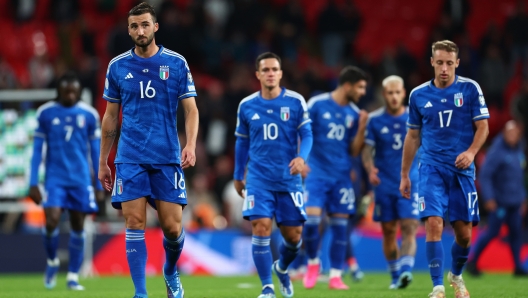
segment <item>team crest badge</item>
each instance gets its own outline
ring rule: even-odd
[[[281,120],[284,121],[288,121],[290,118],[290,108],[288,107],[281,107],[280,114]]]
[[[160,66],[160,70],[159,75],[162,80],[167,80],[169,77],[169,66]]]
[[[419,207],[419,211],[422,212],[424,211],[426,207],[425,204],[424,197],[419,197],[418,202]]]
[[[83,128],[84,127],[86,123],[86,119],[85,119],[84,115],[77,115],[77,124],[79,128]]]
[[[194,84],[192,75],[190,75],[192,74],[188,72],[187,74],[187,78],[189,82],[190,85]]]
[[[247,209],[253,209],[255,205],[254,198],[254,196],[252,195],[248,196],[247,196],[246,202],[247,206]]]
[[[117,194],[120,195],[123,193],[123,188],[122,179],[117,179]]]
[[[461,107],[463,104],[463,93],[456,93],[454,96],[454,102],[456,107]]]
[[[485,99],[483,95],[480,95],[479,98],[479,102],[481,106],[485,106]]]
[[[353,117],[352,117],[348,115],[347,114],[345,121],[346,126],[347,128],[351,128],[353,124]]]

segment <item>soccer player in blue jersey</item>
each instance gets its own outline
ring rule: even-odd
[[[375,199],[374,220],[381,223],[383,235],[383,251],[388,263],[392,278],[389,289],[405,288],[412,280],[411,270],[414,265],[414,258],[416,251],[416,230],[418,226],[418,174],[417,159],[413,162],[410,174],[413,188],[411,192],[411,200],[402,197],[399,191],[399,186],[401,178],[398,172],[393,170],[401,168],[403,144],[407,131],[406,124],[408,112],[403,102],[406,95],[403,78],[393,75],[384,79],[382,83],[385,106],[373,112],[369,116],[365,138],[365,145],[362,152],[363,164],[369,175],[369,181],[375,188]],[[398,222],[400,226],[402,239],[401,248],[398,247],[397,238]]]
[[[280,82],[282,77],[281,60],[276,54],[268,52],[258,56],[256,60],[256,76],[261,85],[261,90],[250,95],[239,103],[236,136],[234,183],[237,191],[244,199],[243,215],[245,219],[250,220],[252,225],[252,241],[253,259],[262,283],[262,290],[259,298],[275,298],[272,276],[272,270],[278,276],[280,283],[280,291],[284,297],[293,297],[294,291],[287,270],[289,265],[296,257],[302,244],[301,240],[302,228],[306,218],[301,177],[300,173],[303,169],[313,142],[310,120],[305,100],[300,94],[281,87]],[[273,217],[279,227],[284,240],[280,247],[280,258],[273,263],[270,247],[270,239]],[[247,165],[247,174],[244,180]]]
[[[58,226],[63,208],[68,210],[71,227],[69,243],[69,261],[67,279],[67,287],[72,290],[85,290],[78,282],[78,273],[83,261],[84,251],[84,234],[83,227],[86,214],[97,212],[96,195],[99,200],[104,196],[102,186],[96,179],[92,179],[91,170],[96,173],[98,169],[100,134],[99,116],[96,110],[84,102],[80,102],[81,87],[80,80],[72,73],[67,73],[58,79],[57,92],[57,99],[49,102],[39,107],[36,113],[38,124],[34,137],[33,154],[31,162],[30,187],[29,196],[35,203],[40,204],[44,207],[46,223],[43,230],[47,261],[44,283],[46,288],[50,289],[55,287],[57,273],[60,265],[57,255],[59,236]],[[43,158],[42,153],[46,143],[44,194],[38,189],[38,170]],[[89,164],[89,155],[92,162],[92,170]],[[94,193],[94,185],[98,191]]]
[[[135,298],[146,297],[145,270],[147,255],[145,240],[146,207],[147,202],[158,211],[158,218],[164,235],[163,244],[166,258],[163,271],[168,297],[183,297],[183,291],[176,265],[183,247],[185,235],[181,222],[183,208],[187,203],[185,181],[182,169],[194,166],[196,158],[195,151],[199,120],[195,99],[196,94],[195,87],[189,68],[184,57],[155,43],[154,35],[158,28],[155,11],[149,4],[142,2],[128,12],[128,31],[135,44],[134,48],[112,59],[108,67],[103,98],[108,101],[102,124],[102,133],[99,178],[106,189],[112,189],[112,206],[122,210],[126,226],[126,253],[131,275],[135,288]],[[122,111],[122,122],[117,154],[115,161],[116,173],[114,182],[107,163],[108,155],[117,132],[120,108]],[[176,124],[177,107],[181,104],[184,110],[186,138],[186,146],[181,151]]]
[[[313,131],[314,145],[308,160],[309,173],[305,180],[307,219],[304,232],[305,248],[308,259],[307,270],[303,280],[304,287],[309,289],[315,286],[320,269],[320,262],[317,255],[320,241],[319,228],[323,209],[330,215],[330,226],[332,233],[330,260],[329,289],[345,290],[349,287],[343,283],[341,276],[346,253],[348,233],[348,218],[355,213],[355,195],[350,178],[350,173],[352,169],[352,144],[359,127],[364,131],[368,114],[361,110],[355,105],[366,92],[367,76],[360,68],[349,66],[343,69],[339,76],[339,85],[334,91],[316,96],[309,100],[308,105]]]
[[[433,285],[433,292],[428,296],[436,298],[445,297],[445,289],[443,283],[444,254],[441,240],[444,223],[444,219],[449,221],[454,229],[455,239],[451,249],[452,261],[451,268],[448,274],[448,281],[454,289],[456,298],[470,297],[461,274],[468,257],[470,249],[472,226],[478,224],[479,218],[477,196],[474,182],[475,170],[473,161],[475,156],[487,138],[489,114],[481,88],[475,81],[455,75],[455,71],[459,64],[457,45],[449,40],[433,42],[431,62],[435,75],[433,79],[413,89],[409,99],[409,116],[407,124],[409,130],[405,138],[401,174],[400,192],[408,199],[411,195],[411,181],[409,173],[416,153],[420,146],[419,189],[419,205],[420,217],[425,221],[426,233],[426,253]]]

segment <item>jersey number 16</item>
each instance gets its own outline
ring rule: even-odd
[[[146,88],[144,88],[143,81],[141,81],[139,82],[140,86],[140,97],[143,98],[146,96],[148,98],[153,98],[156,94],[156,92],[154,88],[150,86],[151,82],[151,80],[149,80],[146,86]]]

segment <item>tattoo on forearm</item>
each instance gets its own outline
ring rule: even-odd
[[[117,129],[113,129],[115,130],[107,130],[104,132],[105,138],[115,138],[117,134]]]

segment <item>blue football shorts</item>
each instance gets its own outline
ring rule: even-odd
[[[388,189],[383,187],[383,183],[375,189],[375,204],[373,220],[379,222],[386,222],[403,219],[419,219],[418,202],[418,181],[411,184],[411,198],[409,199],[402,197],[398,189]]]
[[[65,209],[77,211],[85,213],[94,213],[98,211],[98,207],[95,200],[94,187],[90,185],[81,187],[71,187],[51,186],[45,186],[42,204],[43,208],[59,207]]]
[[[293,222],[298,222],[300,226],[306,219],[306,214],[304,206],[304,197],[302,188],[294,189],[288,192],[274,191],[257,188],[253,188],[249,185],[246,189],[246,193],[243,208],[243,215],[244,219],[249,220],[256,218],[271,218],[275,217],[277,224],[285,223],[289,226]]]
[[[348,177],[344,177],[343,179],[324,179],[319,176],[309,175],[305,180],[305,195],[306,207],[315,207],[323,209],[329,214],[355,214],[355,194],[352,183]]]
[[[134,164],[120,163],[115,165],[116,173],[112,194],[112,206],[117,209],[121,209],[121,203],[143,197],[146,197],[149,204],[156,209],[155,200],[159,200],[179,204],[183,206],[187,205],[187,198],[186,189],[183,171],[179,164]]]
[[[432,216],[439,216],[450,222],[460,220],[466,222],[471,222],[476,226],[479,221],[479,217],[478,198],[473,177],[457,173],[445,167],[422,164],[419,170],[420,179],[418,205],[420,213],[422,219]]]

